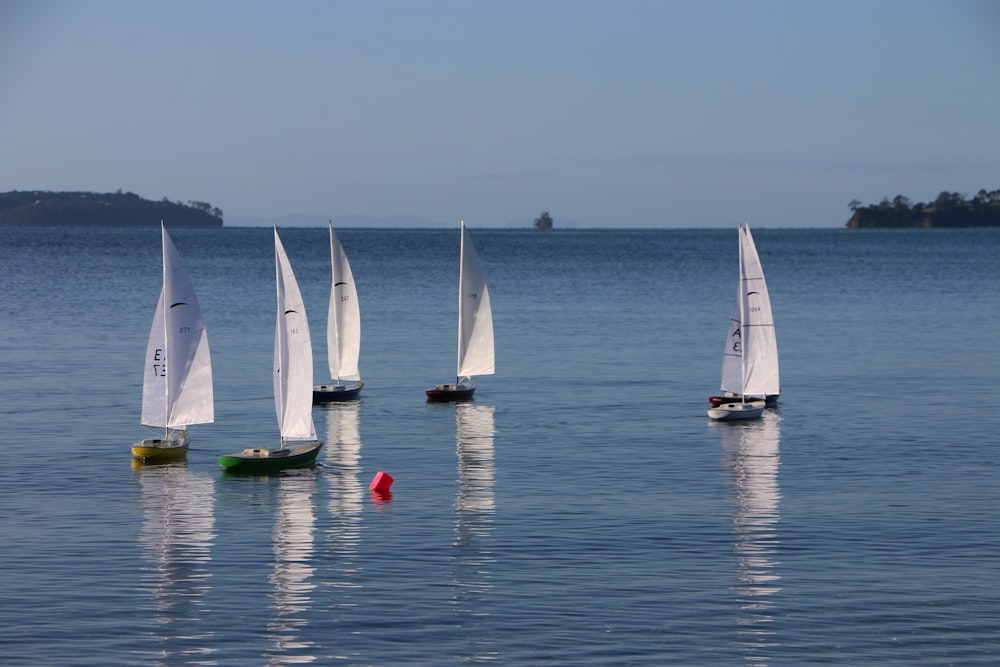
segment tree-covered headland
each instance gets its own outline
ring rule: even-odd
[[[147,200],[133,193],[119,190],[113,193],[29,191],[13,191],[0,194],[0,225],[79,226],[159,226],[161,220],[170,227],[222,227],[224,212],[208,203],[195,201],[173,203],[166,198],[159,201]]]
[[[901,194],[890,200],[886,197],[878,204],[864,206],[856,199],[848,203],[853,215],[846,224],[847,228],[930,227],[956,228],[967,227],[991,227],[1000,226],[1000,189],[989,191],[981,189],[973,198],[957,193],[941,192],[933,202],[912,202]]]

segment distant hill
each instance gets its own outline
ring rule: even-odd
[[[1000,226],[1000,189],[992,191],[981,190],[971,199],[959,193],[941,192],[934,202],[926,203],[921,202],[913,203],[906,197],[898,194],[892,201],[885,197],[879,205],[862,206],[860,201],[855,200],[848,204],[854,214],[846,224],[847,228],[894,228],[917,227],[931,228],[996,227]]]
[[[13,191],[0,194],[0,225],[75,226],[104,226],[139,227],[158,226],[162,221],[170,227],[221,227],[223,223],[223,212],[207,203],[194,201],[188,203],[146,200],[131,192],[123,193],[119,190],[115,193],[28,191]]]

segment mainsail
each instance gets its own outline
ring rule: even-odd
[[[328,361],[331,377],[335,379],[360,380],[358,364],[360,349],[361,322],[357,292],[350,264],[330,222],[330,244],[332,276],[327,328]]]
[[[494,373],[494,341],[491,305],[485,276],[463,220],[461,228],[459,299],[457,377],[470,377],[476,375],[488,375]]]
[[[275,227],[274,234],[277,295],[277,303],[274,354],[274,392],[276,413],[282,440],[315,440],[316,434],[312,414],[312,381],[313,365],[310,334],[305,308],[295,276]]]

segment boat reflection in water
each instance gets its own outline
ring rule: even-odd
[[[468,648],[462,660],[469,662],[496,661],[498,654],[488,636],[488,614],[483,605],[492,586],[490,567],[495,561],[490,542],[495,514],[494,419],[494,407],[470,403],[456,403],[455,407],[458,480],[454,507],[455,521],[455,533],[452,549],[453,592],[452,601],[460,617],[460,624],[468,641]]]
[[[181,664],[212,663],[215,642],[208,624],[209,611],[203,598],[211,587],[208,565],[214,538],[214,478],[190,471],[184,462],[151,466],[133,460],[133,467],[140,489],[143,520],[138,539],[144,561],[141,577],[143,591],[148,591],[151,602],[138,613],[148,618],[153,645],[142,649],[139,661],[146,664]]]
[[[327,422],[324,477],[329,480],[328,491],[329,527],[326,532],[328,543],[325,556],[333,559],[330,565],[329,580],[323,584],[333,590],[331,606],[335,608],[352,608],[357,606],[353,595],[360,586],[356,581],[358,555],[361,538],[361,520],[366,489],[361,483],[361,440],[358,421],[363,400],[357,401],[325,404],[321,409],[326,413]],[[338,614],[330,620],[339,623],[343,617]]]
[[[771,625],[774,614],[775,596],[781,589],[775,556],[779,542],[778,528],[780,491],[778,481],[780,428],[781,417],[777,410],[767,410],[759,421],[713,424],[719,430],[725,465],[729,473],[735,507],[732,517],[738,584],[735,588],[739,607],[738,626],[740,648],[748,665],[764,667],[769,664],[769,650],[778,645],[776,634]]]
[[[274,569],[268,577],[274,589],[270,596],[272,600],[272,618],[268,626],[268,633],[274,647],[267,652],[268,664],[279,665],[311,662],[315,660],[312,642],[301,640],[300,635],[308,622],[306,615],[312,605],[312,593],[316,586],[313,580],[314,566],[315,499],[317,471],[314,467],[285,472],[279,479],[278,502],[274,530]]]

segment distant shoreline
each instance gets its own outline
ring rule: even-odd
[[[934,202],[926,203],[921,202],[913,203],[906,197],[898,195],[892,200],[885,198],[877,205],[862,206],[857,199],[848,204],[854,214],[846,224],[849,229],[868,228],[957,228],[1000,227],[1000,189],[992,191],[981,189],[974,198],[968,198],[958,193],[941,192]]]
[[[157,227],[162,222],[171,227],[206,228],[223,226],[223,212],[205,202],[172,202],[165,198],[159,201],[146,200],[131,192],[123,193],[119,190],[115,193],[30,191],[13,191],[0,194],[0,226],[58,226]]]

